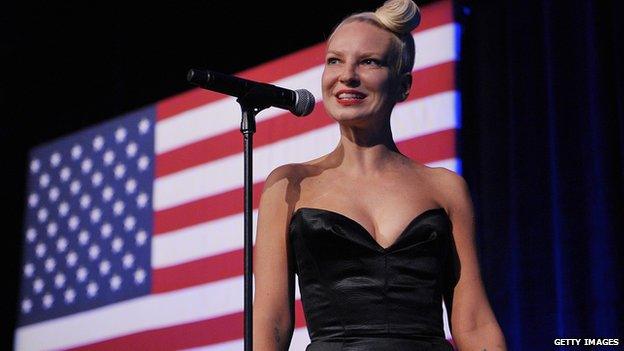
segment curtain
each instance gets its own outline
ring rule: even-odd
[[[461,57],[457,70],[458,85],[462,95],[462,126],[458,142],[458,153],[463,161],[462,172],[471,188],[477,222],[476,238],[482,276],[489,298],[510,350],[566,349],[553,345],[556,338],[620,338],[620,346],[624,341],[623,307],[624,199],[624,34],[621,17],[624,13],[622,2],[590,1],[475,1],[454,1],[455,17],[462,24]]]

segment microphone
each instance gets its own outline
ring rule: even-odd
[[[307,90],[303,89],[295,90],[291,90],[275,86],[270,84],[257,82],[225,74],[207,70],[189,69],[187,76],[187,81],[202,88],[233,96],[240,98],[244,98],[249,92],[253,93],[254,100],[265,105],[277,107],[283,109],[288,110],[297,116],[304,116],[310,114],[314,108],[315,104],[315,97]]]

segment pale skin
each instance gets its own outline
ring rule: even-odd
[[[293,212],[300,207],[314,207],[338,212],[360,223],[383,248],[394,243],[401,232],[415,216],[431,208],[444,207],[452,222],[453,236],[460,264],[460,277],[452,296],[452,312],[450,323],[453,339],[459,350],[506,350],[505,340],[488,301],[480,275],[474,240],[474,214],[467,184],[461,176],[444,168],[432,168],[418,163],[401,154],[395,144],[390,126],[390,114],[395,104],[406,99],[411,83],[411,75],[394,73],[391,63],[395,56],[392,34],[371,24],[358,21],[340,26],[329,40],[325,67],[322,79],[323,101],[328,115],[338,122],[341,135],[337,146],[329,154],[304,163],[283,165],[273,170],[267,177],[259,205],[256,241],[254,248],[254,263],[255,291],[253,311],[253,349],[260,351],[288,350],[294,328],[294,264],[288,244],[288,225]],[[353,95],[339,95],[347,89]],[[357,95],[359,101],[347,101]]]

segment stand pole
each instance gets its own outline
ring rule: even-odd
[[[256,130],[255,119],[255,115],[263,108],[255,107],[249,107],[242,99],[236,100],[241,104],[242,116],[240,131],[243,135],[244,151],[244,315],[244,351],[253,351],[253,316],[252,312],[253,294],[252,288],[253,278],[253,259],[252,255],[253,251],[253,239],[252,235],[253,225],[252,213],[253,207],[253,195],[252,191],[253,183],[253,134]]]

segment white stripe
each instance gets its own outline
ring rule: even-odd
[[[242,167],[243,163],[243,153],[236,154],[155,179],[154,185],[153,208],[158,211],[227,191],[243,187]],[[254,162],[253,183],[263,181],[273,168],[286,163],[303,162],[330,152],[336,145],[340,137],[338,123],[333,124],[254,149]],[[395,141],[399,141],[434,132],[456,127],[456,92],[448,91],[397,105],[392,116],[392,127]]]
[[[15,349],[31,351],[75,347],[143,331],[162,328],[205,320],[243,311],[243,275],[162,294],[149,295],[80,313],[18,328],[15,335]],[[298,277],[295,276],[295,299],[300,300]],[[253,284],[252,297],[255,292],[255,284]],[[72,331],[67,333],[59,333],[59,331]]]
[[[233,98],[228,97],[214,102],[191,109],[157,123],[155,131],[155,153],[160,154],[211,137],[240,128],[240,108]],[[451,23],[414,34],[417,53],[414,71],[435,65],[456,60],[455,41],[456,33],[458,29],[456,24]],[[307,89],[314,95],[317,101],[321,101],[322,97],[320,86],[321,77],[324,66],[320,65],[272,83],[276,85],[294,89]],[[255,120],[260,121],[282,114],[284,110],[271,108],[260,113]]]
[[[238,351],[243,350],[244,346],[244,341],[242,338],[235,340],[217,344],[200,347],[186,349],[183,351]],[[307,327],[303,327],[297,328],[294,330],[289,349],[289,351],[300,351],[305,350],[306,346],[310,343],[310,339],[308,334]]]
[[[155,236],[152,240],[152,268],[157,269],[180,264],[211,256],[242,249],[244,244],[243,230],[243,212],[237,214],[206,222],[174,231]],[[257,209],[252,212],[253,220],[253,227],[252,231],[255,243],[255,238],[257,219]]]
[[[224,253],[243,249],[243,213],[234,215],[158,235],[153,238],[152,265],[155,269],[168,267]],[[457,158],[443,160],[427,163],[431,167],[442,167],[457,172]],[[253,220],[253,243],[255,243],[257,219],[257,209],[252,212]]]

